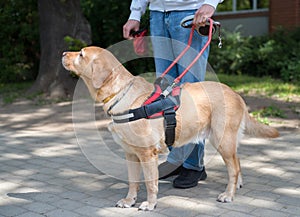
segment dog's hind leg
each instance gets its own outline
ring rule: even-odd
[[[220,194],[217,199],[220,202],[232,202],[235,194],[236,189],[240,187],[242,184],[240,165],[239,160],[237,156],[237,139],[234,133],[226,132],[228,133],[224,133],[222,138],[220,142],[218,147],[218,151],[221,155],[226,165],[228,173],[228,183],[225,192]]]
[[[126,157],[128,170],[129,188],[126,198],[122,199],[117,202],[116,207],[127,208],[131,207],[135,205],[137,199],[137,195],[139,188],[139,184],[141,172],[141,166],[139,160],[135,154],[130,154],[126,153]]]
[[[223,159],[226,165],[228,172],[228,183],[225,192],[219,195],[217,200],[220,202],[232,202],[235,194],[235,192],[238,187],[238,181],[242,181],[239,179],[241,178],[239,168],[239,162],[235,152],[232,156],[223,156]]]
[[[237,183],[236,189],[238,189],[242,188],[243,184],[242,176],[240,163],[240,159],[238,158],[239,171]]]

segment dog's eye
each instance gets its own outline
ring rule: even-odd
[[[83,55],[81,51],[79,54],[80,57],[83,57]]]

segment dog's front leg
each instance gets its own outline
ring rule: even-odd
[[[126,158],[127,162],[128,172],[129,188],[128,193],[126,197],[118,201],[116,205],[118,207],[124,208],[128,208],[134,206],[136,202],[137,198],[137,193],[139,189],[139,184],[141,172],[141,166],[139,160],[136,155],[126,153]]]
[[[156,206],[157,202],[158,184],[158,160],[157,156],[153,156],[150,158],[146,158],[140,161],[144,161],[142,162],[141,162],[144,174],[145,182],[147,190],[147,201],[142,202],[138,210],[149,211],[153,210]]]

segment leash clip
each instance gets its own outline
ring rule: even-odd
[[[166,88],[161,94],[162,95],[166,98],[172,91],[174,87],[175,87],[177,83],[175,82],[174,82]]]
[[[218,36],[219,41],[218,48],[222,48],[223,43],[222,45],[221,29],[221,25],[219,23]]]
[[[163,97],[166,98],[172,91],[173,87],[172,86],[168,86],[162,93],[161,95],[165,96]]]
[[[222,45],[222,39],[220,34],[219,37],[219,41],[218,48],[222,48],[223,43]]]

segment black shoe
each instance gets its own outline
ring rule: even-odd
[[[191,170],[193,169],[187,169],[183,167],[183,168],[178,176],[178,177],[175,178],[173,182],[173,187],[175,188],[179,188],[183,189],[190,188],[197,186],[199,180],[205,180],[207,177],[207,175],[204,167],[202,171]]]
[[[158,166],[159,174],[159,179],[162,180],[160,179],[165,179],[171,176],[178,175],[181,171],[183,167],[181,166],[183,165],[177,166],[166,161],[166,162],[163,163]]]

